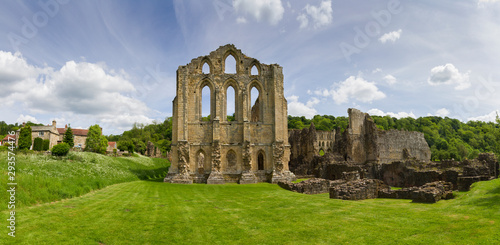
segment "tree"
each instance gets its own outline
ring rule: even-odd
[[[106,153],[107,145],[108,147],[108,142],[105,136],[102,135],[102,132],[100,126],[96,124],[90,127],[87,136],[85,150],[86,151],[94,152],[103,154]]]
[[[74,146],[74,138],[73,133],[71,127],[70,128],[69,126],[64,134],[63,142],[68,144],[70,148],[73,148]]]
[[[26,126],[26,127],[21,128],[19,138],[19,149],[30,149],[30,148],[32,144],[32,131],[30,126]]]
[[[34,151],[42,151],[43,149],[43,139],[39,137],[38,137],[34,139],[33,148]]]

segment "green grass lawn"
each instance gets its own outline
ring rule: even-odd
[[[425,204],[413,203],[409,200],[379,199],[356,201],[330,200],[327,194],[307,195],[286,191],[273,184],[263,183],[248,185],[227,184],[223,185],[206,185],[202,184],[182,185],[150,181],[135,181],[113,185],[79,197],[51,203],[17,209],[17,238],[6,237],[7,230],[3,224],[0,244],[500,244],[500,179],[476,183],[470,192],[460,192],[454,200],[443,200],[435,204]],[[6,223],[7,212],[3,210],[0,223]]]
[[[165,159],[155,159],[142,156],[134,157],[113,157],[87,152],[71,152],[65,157],[55,157],[41,153],[37,154],[16,154],[15,176],[18,187],[16,194],[16,207],[29,206],[35,204],[39,204],[78,196],[113,184],[153,178],[164,177],[168,170],[169,162]],[[8,177],[7,174],[7,152],[0,152],[0,162],[1,170],[0,185],[7,188]],[[0,197],[0,204],[7,203],[8,195],[1,194]],[[0,211],[7,209],[7,205],[0,205]]]

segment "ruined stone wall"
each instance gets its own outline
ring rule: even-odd
[[[288,140],[291,147],[290,152],[291,150],[289,166],[290,170],[296,174],[301,176],[314,175],[314,171],[316,164],[315,157],[319,156],[319,153],[322,149],[324,153],[333,153],[333,149],[335,141],[335,131],[317,131],[313,123],[312,122],[310,127],[299,130],[295,129],[289,130],[289,136]]]
[[[290,179],[295,177],[288,169],[290,150],[287,127],[287,103],[284,96],[282,67],[276,64],[267,65],[245,55],[233,45],[224,45],[207,55],[193,59],[189,64],[179,67],[177,71],[177,94],[173,102],[172,155],[172,163],[165,181],[176,183],[190,183],[194,181],[199,183],[220,184],[227,182],[252,183],[264,180],[274,182],[280,179]],[[202,92],[207,86],[210,92],[210,121],[202,121]],[[230,87],[235,91],[235,121],[227,121],[227,92]],[[225,62],[230,55],[236,60],[236,73],[225,72]],[[251,99],[251,91],[255,88],[259,93],[258,98]],[[209,72],[204,73],[203,66],[209,66]],[[258,74],[251,74],[252,68],[257,68]],[[252,106],[252,101],[256,99],[256,103]]]
[[[403,131],[395,130],[390,130],[386,131],[378,130],[376,141],[378,153],[378,161],[381,163],[387,163],[412,158],[414,158],[420,161],[429,161],[431,156],[431,152],[426,141],[425,142],[424,134],[420,132]]]

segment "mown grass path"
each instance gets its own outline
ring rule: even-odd
[[[436,204],[417,204],[407,200],[380,199],[359,201],[330,200],[327,194],[307,195],[286,191],[275,185],[265,183],[250,185],[225,184],[220,186],[210,185],[179,185],[148,181],[137,181],[113,185],[80,197],[52,203],[18,209],[16,238],[7,237],[5,225],[1,226],[0,244],[500,244],[500,180],[476,183],[473,191],[459,194],[457,199],[442,201]],[[1,223],[6,223],[7,214],[4,210]]]

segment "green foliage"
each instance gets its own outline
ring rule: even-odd
[[[100,126],[96,124],[97,125],[90,126],[87,136],[86,141],[85,151],[95,152],[98,153],[105,154],[108,144],[107,138],[106,137],[101,135],[102,134]]]
[[[121,151],[127,151],[131,153],[133,153],[135,148],[133,143],[132,140],[121,140],[117,142],[117,148]]]
[[[156,121],[149,125],[145,126],[142,124],[135,123],[130,131],[124,131],[122,135],[111,135],[106,138],[111,141],[116,141],[118,144],[118,149],[122,151],[137,152],[144,154],[147,148],[148,141],[151,141],[156,147],[160,148],[161,152],[165,154],[170,150],[170,146],[172,138],[172,123],[171,118],[167,118],[164,122],[160,123]]]
[[[43,149],[43,139],[38,137],[34,139],[33,148],[34,151],[42,151]]]
[[[30,148],[32,144],[32,131],[30,126],[26,126],[22,128],[21,128],[19,137],[18,142],[19,149],[30,149]]]
[[[46,139],[44,141],[43,139],[42,146],[42,150],[44,151],[48,151],[50,146],[50,140]]]
[[[70,149],[70,146],[66,143],[61,143],[54,146],[51,151],[53,156],[63,156],[67,155]]]
[[[319,115],[314,116],[312,119],[308,119],[303,116],[299,117],[289,116],[288,117],[288,129],[298,129],[309,128],[312,122],[314,123],[316,130],[328,131],[332,131],[333,129],[337,129],[343,132],[347,128],[348,122],[348,118],[344,117],[337,117],[326,115],[321,116]]]
[[[75,147],[74,146],[74,137],[71,127],[68,127],[65,132],[64,135],[63,142],[68,144],[70,147],[71,148]]]

